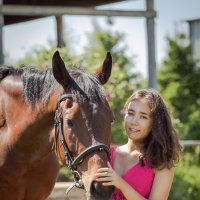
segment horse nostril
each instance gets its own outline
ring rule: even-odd
[[[102,185],[102,183],[95,181],[94,180],[91,184],[91,191],[90,191],[93,196],[101,199],[106,199],[110,198],[112,193],[113,193],[114,189],[115,188],[111,186],[107,186],[107,187]]]

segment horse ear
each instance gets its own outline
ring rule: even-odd
[[[111,74],[112,66],[112,57],[110,52],[108,52],[106,57],[103,63],[96,71],[96,75],[102,85],[104,85],[108,80]]]
[[[59,83],[64,87],[68,87],[70,82],[71,78],[66,68],[65,69],[65,65],[58,51],[56,51],[53,56],[52,61],[52,68],[53,74],[58,83]]]

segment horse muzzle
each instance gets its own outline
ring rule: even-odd
[[[92,199],[90,200],[110,200],[113,192],[114,192],[114,187],[112,186],[103,186],[101,182],[93,181],[92,182],[90,186],[90,192]]]

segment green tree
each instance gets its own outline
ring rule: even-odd
[[[109,81],[105,86],[106,95],[110,105],[115,115],[115,121],[112,127],[112,143],[123,143],[126,139],[126,135],[122,134],[124,130],[123,123],[123,107],[127,99],[131,94],[134,90],[140,87],[143,81],[141,75],[137,74],[133,72],[134,66],[133,60],[126,55],[126,45],[123,43],[124,37],[123,33],[113,32],[109,29],[109,30],[104,29],[95,24],[93,32],[88,34],[88,43],[84,50],[84,56],[87,66],[91,66],[95,63],[101,63],[105,56],[106,52],[111,52],[113,59],[113,66],[112,73],[111,77]],[[93,70],[97,69],[95,67]]]
[[[200,139],[200,132],[199,134],[200,126],[200,111],[199,107],[200,103],[200,69],[195,60],[193,59],[191,51],[191,45],[188,38],[182,33],[177,33],[174,38],[167,37],[168,50],[167,55],[159,71],[159,80],[160,90],[166,100],[168,105],[173,113],[178,131],[180,132],[180,136],[185,139]]]
[[[112,55],[113,59],[113,68],[111,77],[109,81],[105,86],[106,95],[108,100],[115,115],[115,121],[112,128],[112,143],[123,143],[126,139],[126,135],[122,134],[124,129],[123,126],[123,107],[126,100],[131,94],[134,90],[141,86],[142,81],[142,76],[133,72],[134,66],[132,59],[126,55],[127,46],[123,43],[124,37],[123,33],[113,32],[108,30],[104,30],[96,24],[94,26],[94,31],[93,31],[87,35],[87,44],[83,52],[81,55],[77,55],[75,50],[70,42],[73,41],[73,40],[69,38],[65,40],[69,42],[66,48],[59,49],[61,55],[65,62],[66,66],[73,66],[74,63],[78,64],[78,66],[82,66],[88,70],[94,73],[97,68],[96,64],[100,65],[105,57],[106,52],[110,51]],[[54,41],[50,41],[48,47],[35,47],[28,53],[25,58],[20,60],[18,64],[25,64],[32,65],[39,68],[44,69],[51,66],[51,60],[53,52],[56,50]]]
[[[54,47],[36,46],[29,52],[28,52],[24,58],[19,60],[17,63],[18,66],[29,65],[30,67],[30,65],[37,68],[42,69],[50,68],[51,66],[52,59],[53,53],[58,49],[67,67],[73,67],[73,64],[76,63],[80,63],[81,61],[78,56],[71,52],[67,47],[59,49]]]

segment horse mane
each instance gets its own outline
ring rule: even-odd
[[[20,68],[16,68],[11,66],[4,66],[6,65],[0,67],[0,81],[9,75],[21,77],[23,82],[23,94],[26,101],[27,102],[34,106],[37,103],[42,101],[43,102],[48,103],[49,98],[51,94],[54,90],[60,86],[57,82],[54,77],[51,68],[44,71],[35,68],[30,66],[21,66]],[[88,73],[82,68],[73,67],[75,68],[68,69],[68,71],[73,80],[70,83],[70,89],[73,96],[73,100],[79,103],[83,103],[85,100],[100,101],[105,102],[105,97],[103,91],[103,89],[96,76]]]

